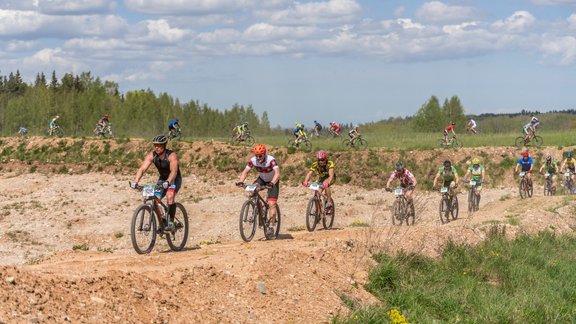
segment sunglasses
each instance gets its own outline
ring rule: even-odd
[[[259,154],[254,156],[258,159],[264,158],[262,157],[266,156],[263,154]]]

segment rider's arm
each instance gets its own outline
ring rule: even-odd
[[[334,169],[332,168],[331,167],[328,171],[328,175],[329,175],[327,179],[323,182],[330,184],[331,184],[334,176]]]
[[[248,174],[248,173],[251,169],[251,167],[247,165],[241,174],[239,180],[239,182],[244,182]]]
[[[534,162],[533,161],[530,165],[529,173],[530,172],[532,171],[534,166]]]
[[[305,177],[304,183],[305,182],[309,182],[310,179],[314,171],[313,170],[309,170],[309,171]]]
[[[541,173],[542,173],[542,171],[545,167],[547,165],[543,164],[540,168],[538,172]]]
[[[560,168],[561,171],[563,171],[565,166],[566,160],[566,158],[562,163],[562,164]]]
[[[273,168],[275,171],[274,176],[272,180],[271,181],[272,184],[275,185],[277,184],[280,178],[280,169],[277,165]]]
[[[178,159],[176,155],[176,153],[173,153],[168,156],[168,159],[170,163],[170,173],[167,180],[165,180],[172,184],[176,177],[178,172]]]
[[[516,163],[518,164],[515,166],[514,172],[517,173],[520,166],[520,163]]]
[[[464,179],[469,179],[470,174],[471,176],[471,171],[468,169],[464,176]]]
[[[437,187],[436,186],[437,181],[440,176],[440,173],[437,173],[433,181],[433,187]]]
[[[455,179],[456,185],[460,182],[460,178],[457,172],[454,172]]]
[[[485,170],[483,167],[481,175],[481,180],[484,181],[485,177]]]
[[[153,161],[153,155],[151,152],[146,155],[146,156],[140,167],[137,171],[136,175],[134,179],[134,182],[138,183],[139,181],[142,177],[144,173],[149,168]]]

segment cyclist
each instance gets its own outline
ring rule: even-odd
[[[534,165],[533,163],[533,159],[530,157],[528,152],[526,151],[518,161],[516,166],[515,167],[515,173],[518,173],[518,170],[521,166],[521,171],[526,173],[526,178],[530,187],[532,187],[531,173]]]
[[[460,180],[458,173],[456,169],[449,160],[443,161],[443,166],[439,169],[433,181],[433,187],[435,188],[439,178],[442,177],[442,186],[450,188],[450,196],[454,195],[454,189],[456,189]]]
[[[233,132],[235,133],[236,139],[236,140],[241,141],[245,140],[244,139],[245,134],[249,131],[248,124],[248,122],[244,122],[238,125],[233,128]]]
[[[265,230],[269,233],[274,231],[276,220],[276,206],[279,195],[280,183],[280,169],[275,159],[272,155],[268,155],[266,146],[262,144],[255,144],[252,151],[253,151],[254,155],[249,161],[240,176],[239,181],[235,185],[244,187],[244,182],[250,170],[254,168],[258,171],[259,175],[255,182],[257,185],[268,187],[268,191],[267,200],[269,205],[270,219],[270,227]]]
[[[394,170],[388,179],[386,186],[386,191],[391,191],[390,184],[395,180],[400,180],[400,186],[404,189],[405,196],[410,204],[414,203],[413,202],[412,196],[415,187],[417,183],[415,176],[407,169],[405,167],[402,161],[398,161]]]
[[[180,172],[178,158],[175,152],[167,149],[166,146],[169,139],[163,135],[159,135],[153,138],[152,142],[154,146],[154,151],[147,154],[144,159],[140,167],[137,171],[134,180],[130,185],[132,188],[136,188],[140,179],[150,166],[154,163],[159,173],[159,178],[156,183],[165,190],[162,194],[167,196],[168,210],[168,217],[166,230],[170,231],[175,229],[173,221],[176,210],[175,197],[182,184],[182,177]]]
[[[315,120],[314,119],[314,123],[315,125],[313,131],[314,135],[318,137],[319,135],[320,137],[320,132],[322,129],[323,128],[322,125]]]
[[[532,114],[529,123],[525,124],[523,128],[523,132],[525,136],[523,140],[527,142],[529,141],[534,137],[538,126],[540,125],[539,119]]]
[[[351,145],[354,145],[354,140],[360,136],[360,134],[358,130],[359,125],[354,125],[354,126],[350,131],[349,129],[348,135],[350,139]]]
[[[104,114],[97,123],[96,126],[95,130],[94,128],[94,133],[98,135],[101,134],[103,134],[107,126],[110,124],[109,119],[109,114]]]
[[[449,125],[444,128],[443,132],[445,145],[447,145],[449,144],[448,139],[448,132],[451,132],[455,138],[456,134],[455,133],[455,122],[452,121]]]
[[[319,177],[318,182],[322,183],[322,187],[325,191],[327,198],[327,203],[325,207],[328,209],[332,207],[331,202],[331,192],[330,188],[331,184],[335,181],[336,177],[334,173],[334,162],[328,159],[328,153],[324,150],[319,150],[315,155],[317,161],[313,162],[306,176],[304,181],[302,182],[303,186],[308,187],[310,179],[313,173],[317,173]]]
[[[330,131],[337,136],[339,136],[341,128],[339,124],[335,122],[331,122],[330,125]]]
[[[539,170],[540,173],[543,173],[543,170],[545,170],[545,173],[549,173],[553,184],[553,187],[555,187],[554,183],[559,170],[557,162],[553,160],[551,155],[547,155],[545,161],[542,165]]]
[[[567,152],[566,157],[562,163],[560,170],[563,172],[567,172],[566,171],[570,172],[570,177],[572,181],[573,184],[574,182],[574,175],[576,171],[576,160],[573,156],[572,152]]]
[[[52,135],[54,131],[57,127],[59,127],[58,119],[60,118],[59,115],[57,115],[50,121],[49,126],[49,135]]]
[[[174,137],[177,133],[181,131],[181,129],[179,123],[179,119],[173,119],[168,125],[169,132],[168,135],[170,137]]]
[[[29,128],[23,127],[21,126],[18,131],[18,134],[22,136],[28,135],[27,134],[29,130],[27,129]]]
[[[476,127],[477,127],[476,121],[475,120],[471,118],[468,123],[467,126],[467,130],[475,134],[477,133]]]
[[[482,184],[485,178],[485,171],[484,166],[480,165],[480,161],[478,158],[474,158],[471,162],[472,165],[468,167],[466,174],[464,175],[465,183],[471,180],[477,183],[475,192],[477,196],[477,201],[479,206],[480,196],[482,188]]]
[[[301,124],[297,122],[294,122],[295,126],[296,126],[293,132],[293,134],[296,138],[295,141],[296,145],[299,145],[302,140],[303,137],[305,136],[304,125]]]

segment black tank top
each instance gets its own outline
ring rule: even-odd
[[[160,179],[163,180],[167,180],[170,174],[170,163],[168,159],[168,156],[174,152],[166,149],[164,152],[164,157],[162,160],[160,157],[156,152],[153,152],[153,162],[160,174]],[[177,174],[177,178],[181,177],[180,171],[178,166]]]

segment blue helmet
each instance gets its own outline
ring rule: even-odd
[[[568,152],[566,156],[568,157],[566,158],[572,158],[572,152]]]

